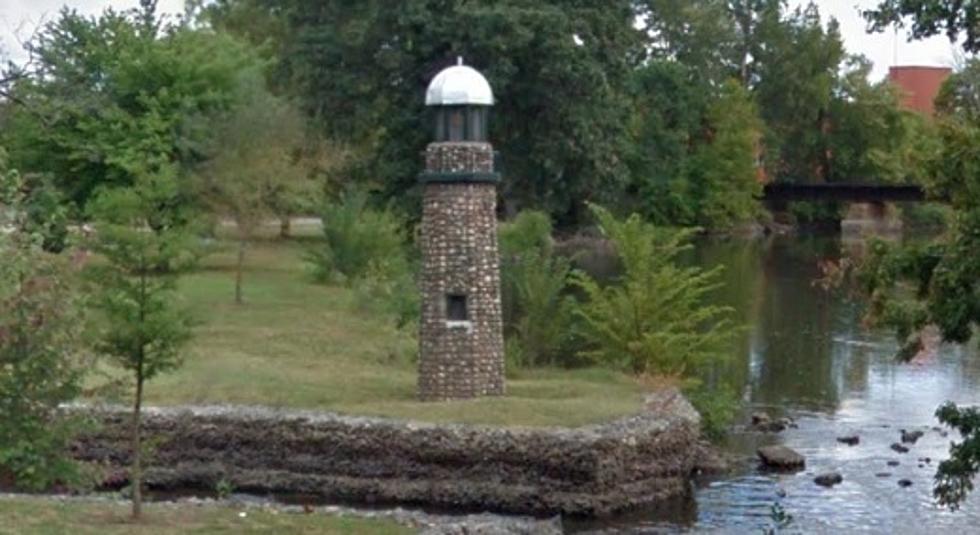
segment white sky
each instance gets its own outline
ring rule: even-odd
[[[885,76],[890,65],[927,65],[952,66],[958,49],[941,36],[924,41],[908,43],[904,32],[869,35],[865,33],[866,24],[859,14],[859,9],[875,7],[877,0],[816,0],[822,15],[835,17],[840,23],[848,52],[863,54],[873,61],[875,66],[874,75],[876,79]],[[128,9],[138,5],[138,0],[0,0],[0,49],[8,56],[18,60],[23,57],[17,39],[27,39],[37,25],[54,17],[62,5],[67,5],[85,14],[96,14],[106,7]],[[179,14],[183,9],[184,0],[159,0],[160,11]],[[791,7],[805,4],[809,0],[789,0]]]

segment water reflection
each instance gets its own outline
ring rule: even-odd
[[[763,409],[776,416],[792,416],[800,427],[775,436],[745,431],[734,433],[726,446],[745,460],[744,466],[733,476],[697,487],[690,505],[676,508],[679,512],[650,511],[587,529],[610,532],[650,532],[705,531],[731,533],[757,532],[772,525],[770,514],[773,503],[780,502],[794,518],[792,531],[838,533],[858,530],[886,533],[935,533],[969,531],[980,522],[980,493],[974,493],[961,512],[949,513],[935,507],[930,493],[936,462],[947,457],[949,439],[933,429],[935,407],[947,400],[971,404],[980,404],[980,356],[974,348],[943,346],[934,360],[916,365],[897,364],[893,357],[898,346],[889,332],[864,332],[860,326],[861,307],[842,292],[828,292],[812,283],[819,276],[818,261],[839,258],[843,244],[834,237],[795,237],[752,242],[710,241],[698,245],[688,260],[704,267],[725,265],[725,285],[713,298],[735,308],[739,319],[748,327],[733,349],[730,361],[705,374],[709,385],[725,384],[743,396],[747,412]],[[783,442],[807,457],[807,471],[787,475],[759,474],[752,458],[758,445]],[[888,447],[899,439],[899,428],[924,430],[927,434],[906,454],[897,454]],[[844,475],[844,483],[830,490],[813,484],[814,475],[834,469]],[[849,432],[859,433],[862,442],[853,448],[836,442],[836,437]],[[904,490],[896,485],[899,478],[911,479],[913,486]],[[898,460],[898,467],[886,464]]]

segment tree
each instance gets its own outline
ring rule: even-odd
[[[695,71],[677,62],[654,60],[635,71],[632,82],[632,96],[635,111],[631,125],[633,139],[628,157],[632,178],[628,191],[635,194],[626,196],[621,202],[654,223],[682,225],[693,224],[698,218],[694,197],[699,193],[691,189],[685,173],[688,159],[701,135],[711,95],[699,80]]]
[[[503,191],[513,205],[546,208],[562,226],[575,224],[582,214],[582,199],[609,199],[621,192],[627,175],[621,155],[627,146],[629,102],[625,95],[629,72],[643,54],[641,34],[634,26],[635,10],[631,0],[589,3],[572,0],[481,2],[418,0],[348,2],[342,1],[273,3],[263,0],[242,0],[242,4],[277,5],[288,26],[281,61],[295,83],[307,111],[321,122],[324,133],[353,144],[364,157],[352,163],[355,177],[416,212],[419,154],[431,137],[423,94],[434,75],[461,56],[488,76],[497,97],[491,136],[497,148],[506,156]]]
[[[957,117],[974,124],[980,124],[980,59],[974,58],[968,58],[960,70],[949,77],[942,87],[935,101],[937,113],[948,117]]]
[[[710,105],[707,111],[707,140],[695,150],[688,164],[687,173],[691,189],[700,193],[698,223],[715,228],[728,228],[739,222],[750,220],[757,215],[760,208],[756,199],[763,193],[756,161],[761,148],[763,128],[755,103],[748,91],[734,81],[730,81],[721,88],[720,94]]]
[[[875,9],[862,11],[869,24],[869,30],[879,32],[893,25],[904,26],[911,23],[911,32],[910,39],[916,40],[944,33],[951,42],[957,42],[962,36],[964,50],[972,53],[980,51],[980,13],[972,2],[960,0],[881,0]]]
[[[267,219],[276,215],[288,220],[303,200],[313,208],[318,185],[311,177],[311,159],[307,153],[317,151],[307,148],[304,122],[298,111],[287,102],[268,93],[261,77],[256,76],[242,87],[250,96],[240,98],[242,103],[215,120],[208,160],[199,168],[199,190],[206,204],[220,217],[230,218],[236,224],[239,242],[235,289],[235,302],[241,304],[243,270],[247,246]]]
[[[804,9],[798,9],[784,20],[769,21],[758,31],[762,46],[753,47],[750,86],[756,96],[761,115],[767,126],[765,141],[767,170],[774,180],[806,183],[826,181],[829,153],[826,132],[833,124],[829,114],[839,69],[846,57],[837,22],[831,19],[825,30],[816,6],[811,4]]]
[[[167,26],[156,16],[154,1],[143,0],[139,9],[120,13],[107,8],[99,17],[88,18],[65,8],[55,20],[45,25],[29,45],[33,61],[17,70],[18,79],[9,87],[12,107],[0,140],[9,148],[12,162],[23,171],[47,176],[80,213],[99,188],[132,185],[137,179],[124,164],[136,155],[146,154],[146,146],[163,147],[152,156],[178,164],[181,174],[201,159],[201,143],[207,139],[207,131],[190,127],[205,123],[191,119],[232,108],[241,73],[253,71],[260,62],[253,49],[229,36],[186,26]]]
[[[501,265],[501,281],[504,333],[509,364],[520,367],[571,364],[574,351],[566,351],[571,337],[571,315],[573,300],[568,291],[571,268],[570,260],[557,255],[553,252],[552,224],[547,213],[536,211],[522,211],[513,220],[501,225],[499,233]]]
[[[76,475],[75,465],[67,457],[67,446],[75,427],[73,420],[59,410],[59,405],[73,400],[80,391],[82,375],[86,365],[81,334],[83,324],[79,296],[72,284],[73,266],[68,257],[46,254],[42,248],[43,237],[29,230],[23,181],[19,174],[7,168],[5,152],[0,147],[0,256],[3,260],[0,264],[0,475],[12,475],[16,485],[38,491],[56,482],[70,482]]]
[[[620,221],[602,207],[592,206],[593,211],[603,234],[614,246],[623,268],[621,276],[611,284],[602,284],[583,272],[575,272],[572,281],[582,292],[585,300],[576,311],[583,323],[581,334],[586,344],[585,356],[638,375],[661,375],[688,379],[707,364],[723,359],[736,330],[731,321],[732,309],[703,303],[705,296],[717,287],[718,270],[704,271],[698,268],[684,268],[677,264],[677,256],[689,247],[692,230],[676,231],[647,224],[636,214]]]
[[[839,181],[843,182],[859,180],[863,182],[923,183],[928,179],[923,175],[930,153],[934,148],[932,127],[924,117],[901,106],[898,90],[888,81],[870,83],[871,63],[864,58],[851,56],[845,64],[846,68],[841,74],[829,110],[830,126],[826,134],[829,154],[827,159],[826,178],[829,182]]]
[[[104,327],[99,337],[97,348],[130,374],[134,381],[132,424],[132,445],[130,477],[133,493],[133,517],[140,517],[142,500],[142,450],[141,411],[145,383],[160,374],[178,367],[181,360],[180,350],[191,336],[191,322],[187,312],[175,303],[174,293],[178,277],[196,262],[197,237],[189,231],[188,218],[181,208],[175,166],[144,167],[137,161],[130,164],[136,182],[129,187],[104,190],[92,201],[89,211],[96,224],[92,250],[104,258],[104,262],[94,263],[88,269],[96,287],[94,305],[104,316]]]

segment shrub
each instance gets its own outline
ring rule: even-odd
[[[399,329],[413,330],[418,324],[421,312],[421,297],[418,282],[418,267],[415,262],[411,262],[402,254],[396,253],[387,259],[374,262],[370,265],[366,274],[356,282],[355,291],[363,297],[360,301],[368,304],[370,310],[393,317],[396,325]]]
[[[59,405],[78,396],[83,367],[79,353],[82,325],[78,297],[70,283],[71,267],[64,257],[54,256],[43,252],[44,235],[26,231],[27,207],[22,180],[17,174],[5,169],[4,154],[0,151],[0,205],[6,210],[0,210],[0,302],[0,471],[12,476],[18,486],[34,490],[45,488],[56,482],[70,483],[78,474],[77,467],[66,457],[66,448],[76,424],[58,410]]]
[[[323,223],[324,241],[309,251],[306,258],[313,268],[314,277],[320,282],[336,279],[352,285],[355,281],[369,274],[373,265],[389,262],[393,255],[404,256],[403,223],[388,209],[380,210],[369,208],[367,192],[357,189],[350,189],[344,193],[338,201],[326,203],[320,215]]]
[[[604,235],[611,241],[622,264],[623,274],[611,284],[604,286],[586,273],[577,270],[571,280],[583,293],[585,300],[575,310],[581,321],[579,333],[586,345],[583,355],[596,361],[640,375],[644,374],[689,377],[709,364],[724,359],[737,330],[731,321],[732,308],[706,304],[703,297],[718,286],[719,271],[680,267],[676,261],[679,254],[689,248],[693,230],[675,231],[650,225],[635,214],[624,220],[618,220],[607,210],[593,205],[592,210]]]
[[[572,266],[568,259],[554,256],[552,252],[551,221],[546,213],[534,211],[523,211],[511,222],[501,226],[500,233],[503,309],[508,365],[520,367],[568,364],[566,349],[571,331],[572,301],[568,293],[568,281]]]

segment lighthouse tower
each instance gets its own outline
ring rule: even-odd
[[[496,210],[498,174],[494,169],[494,151],[487,139],[488,115],[494,101],[492,90],[484,76],[459,60],[458,65],[443,70],[432,80],[426,95],[426,105],[435,108],[434,141],[427,147],[425,171],[420,176],[424,189],[421,235],[422,269],[421,287],[422,299],[418,393],[420,399],[428,401],[466,399],[504,393],[504,357]]]

